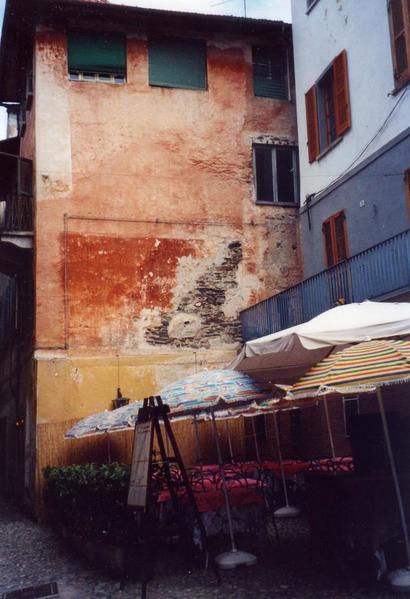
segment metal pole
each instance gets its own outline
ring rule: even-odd
[[[255,423],[255,417],[253,417],[251,418],[252,422],[252,429],[254,440],[255,446],[256,458],[258,463],[261,463],[261,461],[258,443],[256,432]]]
[[[390,436],[380,387],[376,387],[376,393],[380,411],[384,436],[394,485],[395,489],[404,539],[407,559],[407,569],[410,570],[410,543],[409,538],[401,491],[396,466],[392,448]]]
[[[230,506],[226,481],[223,465],[222,455],[219,440],[214,411],[212,409],[211,412],[212,422],[218,458],[218,462],[222,479],[222,486],[227,514],[229,532],[231,543],[232,552],[237,552],[237,548],[235,542]]]
[[[328,431],[330,444],[331,448],[332,458],[334,459],[336,458],[334,442],[331,426],[328,407],[328,403],[327,400],[326,395],[323,395],[326,420]]]
[[[198,427],[198,423],[196,415],[195,414],[193,418],[194,422],[195,435],[197,454],[197,462],[199,463],[203,462],[202,461],[199,432]]]
[[[234,462],[233,450],[231,438],[229,431],[229,426],[228,419],[225,419],[225,427],[228,440],[229,451],[230,457],[230,461],[233,462]]]
[[[279,433],[279,429],[277,421],[276,412],[277,411],[273,410],[273,416],[275,432],[276,442],[276,447],[278,455],[281,473],[281,474],[286,506],[289,507],[288,493],[287,488],[284,468],[282,455],[281,448]]]

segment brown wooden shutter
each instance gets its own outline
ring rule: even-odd
[[[390,28],[391,34],[391,43],[394,67],[394,75],[396,88],[406,81],[410,75],[410,0],[390,0],[389,5]]]
[[[342,261],[348,257],[348,253],[345,224],[345,216],[344,211],[334,216],[334,232],[336,251],[336,262]]]
[[[309,158],[309,162],[313,162],[320,152],[319,145],[319,135],[317,115],[317,108],[316,91],[315,86],[312,86],[305,95],[306,114],[307,124],[307,134]]]
[[[351,124],[350,115],[349,90],[348,84],[347,61],[346,51],[344,50],[333,60],[333,87],[335,111],[335,118],[336,132],[337,136],[341,135],[350,128]]]
[[[324,236],[325,248],[327,267],[332,267],[335,263],[335,259],[333,250],[332,235],[331,222],[332,221],[328,220],[323,223],[323,228],[322,226]]]

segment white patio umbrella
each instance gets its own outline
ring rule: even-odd
[[[410,335],[410,302],[395,303],[365,301],[361,303],[353,303],[335,307],[302,324],[246,342],[240,353],[228,367],[249,374],[255,380],[260,381],[293,383],[312,366],[325,357],[336,347],[369,340]]]

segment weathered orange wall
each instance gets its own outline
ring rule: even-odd
[[[125,85],[68,81],[65,37],[61,32],[38,33],[37,72],[38,107],[37,138],[37,347],[64,347],[67,333],[64,329],[64,277],[68,302],[75,298],[66,326],[75,328],[72,342],[91,347],[100,341],[105,319],[101,314],[122,301],[124,319],[139,319],[141,307],[168,313],[173,310],[173,292],[179,275],[185,279],[181,284],[195,294],[195,283],[208,287],[202,279],[204,259],[208,260],[208,270],[221,265],[220,280],[226,269],[218,254],[229,254],[230,244],[236,243],[237,262],[219,286],[221,293],[235,298],[235,319],[239,309],[294,282],[299,274],[296,256],[295,208],[255,206],[252,171],[252,143],[261,135],[271,135],[283,142],[294,143],[296,135],[294,105],[288,102],[253,97],[250,45],[236,40],[221,42],[210,40],[208,46],[208,91],[195,91],[149,87],[148,82],[146,40],[128,38],[128,77]],[[64,236],[64,214],[87,217],[86,226],[78,233],[79,220],[66,223],[68,232]],[[129,219],[131,223],[99,222],[92,219]],[[80,335],[82,310],[87,331]],[[218,306],[226,307],[226,297],[217,297]],[[133,222],[139,234],[129,234]],[[117,337],[115,345],[121,348],[123,339]],[[194,313],[197,306],[189,306],[187,312]],[[146,313],[147,329],[152,324]],[[240,336],[234,333],[232,340],[237,342]]]
[[[238,315],[241,309],[298,281],[300,274],[296,233],[297,208],[256,205],[252,163],[252,143],[268,139],[283,144],[296,144],[296,121],[294,103],[253,97],[251,44],[259,41],[208,33],[208,90],[198,91],[149,87],[146,34],[128,32],[126,84],[68,81],[65,32],[50,29],[37,32],[35,81],[36,207],[36,355],[38,362],[37,406],[42,438],[46,424],[55,425],[110,406],[117,382],[116,356],[130,358],[130,367],[120,375],[123,391],[135,400],[159,391],[162,385],[198,369],[195,352],[201,352],[201,368],[222,366],[231,360],[242,341]],[[64,456],[63,440],[55,438],[54,445]],[[39,457],[39,471],[43,465],[44,451]]]

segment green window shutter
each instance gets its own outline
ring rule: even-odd
[[[148,44],[149,54],[149,84],[155,86],[159,86],[192,89],[206,89],[207,84],[206,77],[206,45],[204,41],[168,38],[156,39],[150,39]]]
[[[69,71],[75,71],[114,74],[121,74],[125,75],[126,69],[126,53],[125,38],[117,34],[98,32],[68,32],[68,67]]]
[[[289,99],[288,82],[288,65],[286,48],[282,47],[274,48],[267,48],[253,47],[253,74],[254,92],[255,96],[276,99],[285,100]]]

